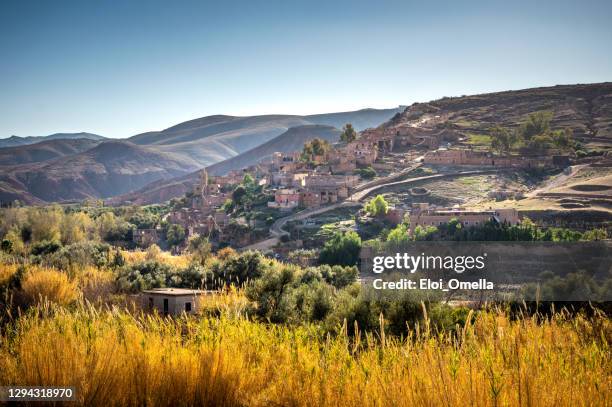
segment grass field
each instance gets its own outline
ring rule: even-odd
[[[3,328],[0,338],[0,385],[77,386],[78,405],[91,406],[271,406],[461,406],[603,406],[610,402],[612,384],[610,348],[612,328],[607,317],[571,317],[561,312],[549,318],[528,317],[512,320],[504,312],[490,311],[468,315],[469,323],[455,334],[431,331],[426,319],[423,326],[407,327],[405,338],[385,337],[384,331],[363,333],[351,338],[345,334],[325,336],[315,326],[282,326],[248,321],[238,316],[233,318],[187,317],[175,319],[133,314],[116,309],[100,311],[82,304],[70,310],[45,304]]]

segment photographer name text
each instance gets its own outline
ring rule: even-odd
[[[402,279],[395,281],[385,281],[382,279],[375,279],[373,282],[374,289],[381,290],[438,290],[446,292],[453,290],[494,290],[494,283],[485,279],[480,279],[476,281],[463,281],[456,279],[452,279],[445,281],[441,279],[437,280],[426,278],[422,278],[418,280]]]

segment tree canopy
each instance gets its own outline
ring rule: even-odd
[[[383,195],[378,195],[371,200],[365,207],[365,209],[371,216],[376,217],[381,217],[385,215],[388,211],[389,206]]]
[[[353,141],[357,138],[357,133],[351,123],[346,123],[348,124],[345,124],[342,130],[343,130],[341,136],[341,140],[347,143],[349,143]]]
[[[343,234],[339,232],[335,233],[333,237],[326,242],[320,254],[320,262],[325,264],[351,266],[357,264],[362,243],[361,239],[357,233],[353,231],[349,231]]]

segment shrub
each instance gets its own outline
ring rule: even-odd
[[[166,234],[166,240],[171,246],[175,246],[179,245],[184,242],[186,236],[184,228],[180,225],[176,224],[173,224],[168,227]]]
[[[37,256],[47,255],[54,253],[62,247],[60,242],[54,240],[52,241],[43,240],[39,242],[34,243],[31,249],[31,254]]]
[[[291,317],[294,311],[291,302],[290,292],[293,284],[297,276],[295,266],[285,266],[279,270],[271,269],[267,270],[264,275],[247,288],[246,293],[248,299],[256,303],[255,314],[262,318],[277,323],[287,322]]]
[[[166,287],[171,282],[171,278],[175,271],[170,265],[154,261],[144,261],[128,266],[124,266],[118,273],[117,280],[118,285],[121,290],[129,292],[137,292],[148,289]]]
[[[377,174],[377,172],[370,166],[368,166],[368,167],[355,170],[354,173],[360,176],[364,179],[370,179],[374,178]]]
[[[67,271],[73,271],[90,266],[98,267],[98,268],[107,266],[110,262],[111,256],[110,246],[106,243],[92,242],[82,242],[63,247],[44,259],[43,263],[48,264],[55,268]]]
[[[224,261],[213,264],[211,268],[212,274],[216,284],[227,285],[240,285],[248,281],[261,277],[267,268],[264,257],[258,251],[247,251],[247,252],[229,257]]]
[[[339,289],[343,288],[353,283],[357,280],[358,270],[356,266],[346,266],[334,265],[332,268],[328,265],[323,265],[319,267],[320,274],[327,283],[330,284]]]
[[[319,259],[321,263],[332,265],[341,265],[352,266],[357,264],[361,247],[361,238],[354,231],[350,231],[343,234],[338,232],[329,240],[325,243],[324,247],[321,251]]]

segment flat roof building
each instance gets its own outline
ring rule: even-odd
[[[160,314],[167,315],[179,315],[184,312],[190,314],[196,312],[198,307],[198,298],[202,295],[210,293],[204,290],[177,288],[156,288],[158,289],[145,290],[142,292],[143,300],[143,308],[147,309],[151,311],[157,310]]]

